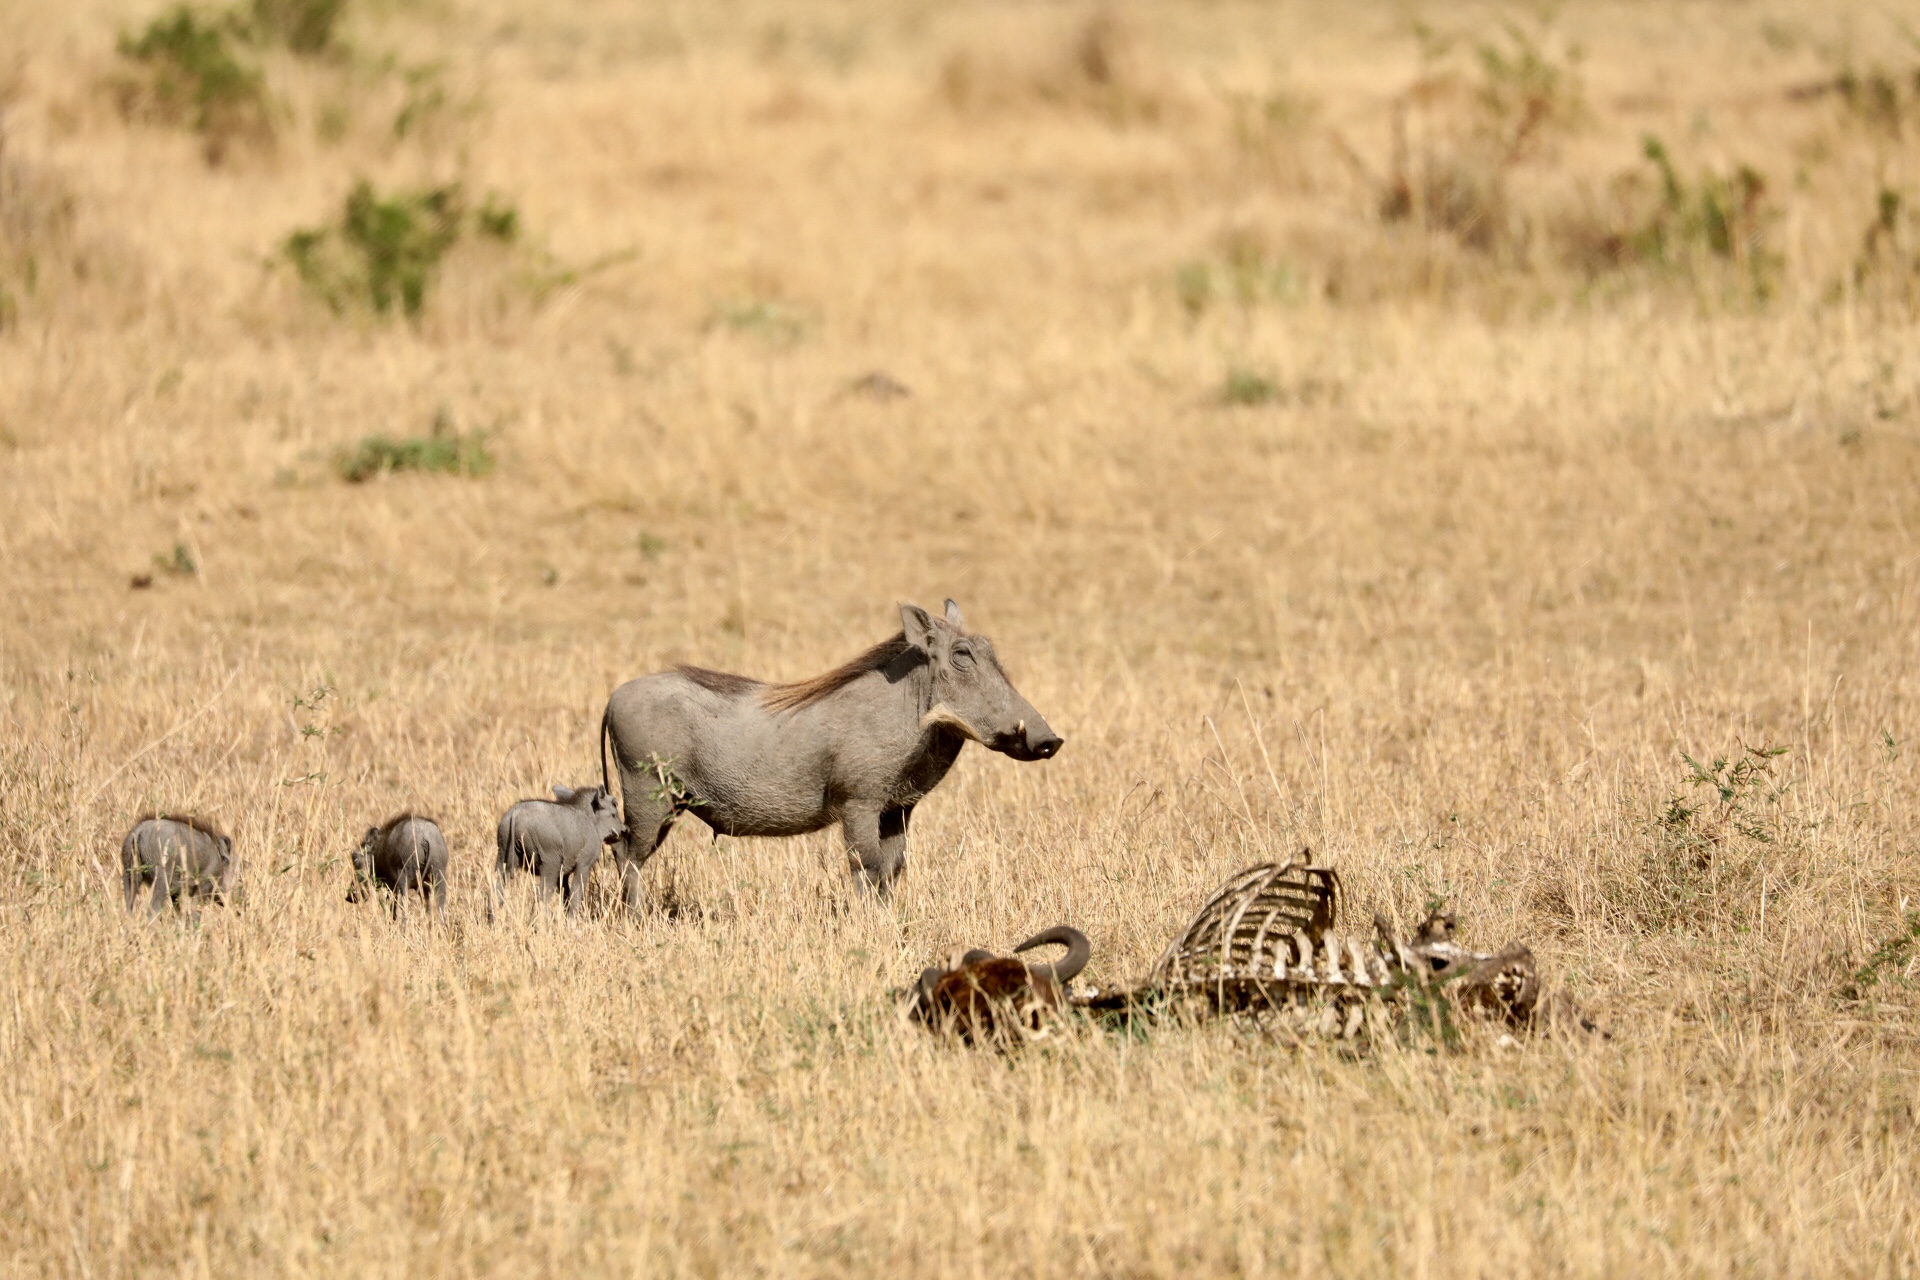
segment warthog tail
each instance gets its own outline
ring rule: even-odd
[[[1090,958],[1091,949],[1089,940],[1083,933],[1069,926],[1058,925],[1035,935],[1014,948],[1015,954],[1046,945],[1064,945],[1067,949],[1065,956],[1058,961],[1048,962],[1029,962],[1028,967],[1035,972],[1045,974],[1061,985],[1072,981],[1082,971]]]
[[[610,726],[611,702],[603,712],[600,737],[600,750],[602,769],[602,788],[609,797],[614,794],[611,786],[608,759],[610,743]],[[624,819],[624,797],[622,797],[621,810]]]

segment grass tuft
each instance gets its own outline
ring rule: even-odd
[[[1249,406],[1269,404],[1280,395],[1280,387],[1273,379],[1250,370],[1236,367],[1228,370],[1221,392],[1222,401],[1229,405]]]
[[[397,472],[437,473],[478,478],[491,473],[497,462],[487,446],[487,433],[483,431],[458,432],[450,414],[444,409],[435,415],[428,435],[394,439],[377,435],[364,438],[358,445],[337,455],[334,469],[343,480],[356,484]]]

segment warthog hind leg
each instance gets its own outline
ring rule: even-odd
[[[154,867],[153,893],[150,902],[150,913],[157,914],[172,906],[172,886],[168,871],[169,856],[163,855]]]
[[[540,901],[544,907],[561,888],[563,874],[560,859],[554,856],[542,855],[538,871],[540,882]]]
[[[577,916],[586,894],[592,871],[598,860],[597,849],[563,876],[563,887],[566,912],[570,916]]]

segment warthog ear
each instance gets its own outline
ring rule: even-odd
[[[957,631],[965,632],[965,626],[959,606],[953,599],[949,598],[944,601],[944,610],[946,622]]]
[[[901,604],[900,609],[903,634],[908,643],[923,652],[931,654],[935,633],[935,623],[927,611],[914,604]]]

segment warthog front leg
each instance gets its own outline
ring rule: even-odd
[[[870,809],[849,809],[843,814],[842,827],[850,860],[862,884],[884,895],[888,894],[904,868],[907,810],[903,808],[881,811]]]
[[[682,810],[666,787],[648,770],[629,770],[623,762],[620,769],[625,831],[612,847],[625,905],[636,912],[644,906],[643,867],[665,840]]]
[[[906,858],[908,831],[913,808],[909,805],[883,811],[880,817],[879,833],[882,856],[890,868],[889,883],[896,881],[907,872]]]

